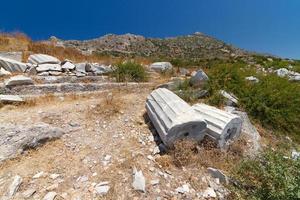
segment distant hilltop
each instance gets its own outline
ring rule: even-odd
[[[244,50],[225,43],[225,42],[199,32],[190,35],[166,38],[162,39],[156,38],[147,38],[143,36],[131,34],[118,35],[110,34],[94,39],[81,41],[79,40],[62,40],[52,36],[48,41],[54,42],[59,46],[76,48],[85,54],[90,54],[94,53],[98,54],[117,55],[127,55],[146,57],[173,58],[196,59],[211,59],[216,58],[223,59],[239,57],[243,57],[255,54],[255,53]]]

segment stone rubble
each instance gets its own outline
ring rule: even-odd
[[[8,189],[8,191],[6,197],[10,199],[16,194],[22,182],[22,177],[21,177],[18,175],[16,175],[13,179],[13,180]]]
[[[234,94],[229,94],[229,93],[223,90],[220,90],[220,94],[227,100],[226,102],[227,106],[237,106],[238,102],[238,98],[233,95]]]

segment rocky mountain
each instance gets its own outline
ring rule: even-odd
[[[109,34],[96,39],[80,41],[78,40],[68,40],[64,41],[52,36],[50,40],[56,42],[58,46],[72,47],[80,50],[86,54],[96,53],[114,55],[128,55],[152,57],[182,58],[189,59],[206,59],[217,58],[224,59],[233,57],[249,55],[251,53],[246,51],[225,43],[222,41],[198,32],[191,35],[161,39],[155,38],[148,38],[138,35],[129,34],[121,35]]]

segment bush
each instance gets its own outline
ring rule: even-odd
[[[296,139],[300,139],[300,105],[300,84],[291,82],[284,78],[281,78],[271,74],[265,76],[261,74],[257,74],[253,69],[248,69],[239,64],[234,64],[232,65],[218,65],[214,68],[208,71],[208,75],[210,80],[207,88],[211,96],[208,102],[218,106],[221,100],[218,94],[219,90],[223,89],[236,95],[239,99],[239,105],[247,111],[250,116],[260,122],[263,126],[272,128],[278,132],[284,132],[296,136]],[[255,84],[245,80],[245,76],[253,75],[259,78],[260,82]]]
[[[119,82],[131,81],[140,82],[147,81],[148,77],[147,78],[147,74],[143,66],[137,63],[133,62],[126,62],[124,63],[119,63],[116,68],[116,69],[113,74],[113,75],[117,80]]]
[[[235,178],[239,183],[233,189],[235,195],[244,198],[242,199],[273,200],[289,200],[300,199],[300,159],[294,160],[284,157],[284,154],[280,152],[275,152],[271,150],[267,150],[267,151],[254,160],[245,160],[240,163],[233,173]]]

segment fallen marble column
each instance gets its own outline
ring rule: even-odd
[[[183,139],[185,138],[200,141],[204,138],[205,134],[206,127],[206,123],[202,117],[193,110],[191,106],[184,101],[171,91],[164,88],[158,88],[151,93],[148,97],[146,103],[146,107],[149,117],[161,138],[163,142],[166,146],[172,147],[174,142],[179,139]]]
[[[207,126],[206,134],[210,137],[217,142],[218,146],[222,149],[226,149],[230,143],[240,135],[242,126],[242,119],[238,116],[219,109],[205,104],[195,104],[192,108],[206,120]]]
[[[32,64],[38,64],[36,65],[45,64],[60,64],[60,60],[59,60],[56,58],[52,56],[44,54],[32,54],[34,55],[30,55],[28,59],[28,62]]]

